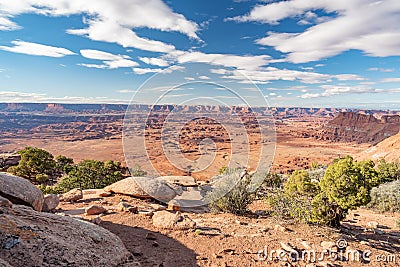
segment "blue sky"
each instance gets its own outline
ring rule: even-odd
[[[196,86],[180,86],[181,97],[170,97],[170,103],[182,103],[193,97],[214,98],[225,97],[225,104],[237,104],[226,95],[220,95],[222,91],[209,86],[210,81],[240,90],[239,95],[248,96],[258,87],[270,106],[343,107],[382,109],[400,109],[400,0],[337,0],[247,1],[243,0],[193,1],[129,0],[0,0],[0,102],[128,103],[143,83],[156,97],[146,94],[136,95],[135,101],[144,103],[153,101],[172,80],[176,79],[175,83],[196,82]],[[207,81],[203,86],[198,81]]]

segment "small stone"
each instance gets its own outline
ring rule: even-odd
[[[159,243],[155,241],[152,243],[153,248],[154,247],[158,247],[159,245]]]
[[[172,200],[168,202],[168,206],[167,210],[174,211],[180,211],[180,205],[176,200]]]
[[[158,204],[150,204],[150,206],[153,210],[158,211],[166,210],[166,207],[162,205]]]
[[[98,205],[92,205],[90,206],[85,209],[85,213],[88,215],[97,215],[103,213],[107,211],[108,210],[103,207]]]
[[[365,245],[370,245],[370,243],[366,241],[362,240],[364,241],[360,241],[360,244]]]
[[[203,228],[198,228],[195,230],[195,234],[199,235],[203,235],[216,236],[221,235],[221,233],[220,229],[215,228],[201,227]]]
[[[130,212],[136,214],[138,213],[138,208],[136,207],[132,207],[134,206],[128,208],[129,213]]]
[[[122,201],[118,203],[116,209],[117,211],[121,211],[128,212],[130,208],[134,207],[129,204],[123,201]]]
[[[187,216],[182,216],[179,212],[175,213],[176,214],[166,211],[160,211],[153,214],[153,225],[157,227],[158,228],[166,229],[179,230],[183,230],[194,229],[196,225],[196,222],[195,222]]]
[[[138,213],[140,216],[148,217],[152,217],[154,214],[154,212],[150,210],[139,210]]]
[[[92,223],[99,225],[102,221],[100,217],[98,216],[96,216],[96,217],[92,219]]]
[[[274,227],[275,232],[276,231],[285,232],[287,231],[287,228],[278,224],[277,223]]]
[[[147,233],[145,238],[149,240],[156,240],[157,239],[154,233],[149,232]]]
[[[101,192],[101,194],[100,192],[98,196],[101,197],[108,197],[112,196],[112,193],[110,192]]]
[[[235,252],[235,250],[230,248],[225,248],[227,249],[224,249],[218,252],[218,254],[227,253],[231,254],[232,256]]]

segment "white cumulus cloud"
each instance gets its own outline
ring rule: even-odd
[[[100,60],[102,61],[102,64],[88,64],[82,63],[78,65],[92,68],[111,69],[121,68],[126,67],[134,67],[139,65],[138,63],[132,60],[129,56],[125,55],[117,55],[102,51],[89,49],[83,49],[85,50],[80,50],[81,55],[84,57],[89,59]]]
[[[345,51],[353,49],[362,51],[367,55],[379,57],[394,56],[400,56],[400,13],[400,1],[394,0],[379,1],[375,0],[339,0],[335,1],[329,0],[293,0],[269,3],[255,6],[247,15],[236,17],[231,19],[241,22],[250,21],[272,24],[278,24],[282,20],[288,18],[300,20],[305,18],[311,12],[320,10],[333,15],[326,19],[314,19],[311,26],[303,32],[294,33],[280,32],[268,32],[267,36],[258,40],[258,44],[273,47],[280,52],[287,53],[287,60],[296,63],[315,61],[337,55]]]
[[[400,83],[400,78],[396,78],[398,77],[394,78],[386,78],[381,80],[381,82],[386,83]]]
[[[151,65],[163,67],[169,66],[169,64],[166,60],[159,58],[140,57],[139,58],[140,60],[145,63],[149,65]]]
[[[86,28],[66,30],[68,33],[78,35],[85,36],[93,40],[117,43],[125,47],[130,47],[148,51],[163,52],[173,51],[174,46],[161,42],[137,36],[133,29],[144,27],[164,31],[173,31],[182,33],[193,39],[198,39],[197,32],[199,27],[195,22],[187,20],[183,15],[175,12],[161,0],[101,0],[59,0],[55,1],[51,0],[0,0],[0,30],[7,30],[18,29],[18,25],[9,19],[15,16],[27,13],[31,13],[49,16],[58,16],[85,15],[84,23],[88,25]]]
[[[2,50],[17,53],[39,56],[56,57],[56,58],[63,57],[69,55],[75,55],[75,53],[67,49],[59,47],[55,47],[36,43],[21,41],[16,40],[11,42],[14,46],[0,46],[0,50]]]

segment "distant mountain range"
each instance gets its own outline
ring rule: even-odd
[[[52,113],[85,112],[95,112],[97,113],[114,111],[117,112],[125,111],[129,105],[123,104],[70,104],[48,103],[0,103],[0,112],[41,112]],[[294,115],[307,114],[325,115],[334,114],[345,111],[349,111],[352,109],[322,108],[278,107],[272,107],[268,109],[265,107],[256,107],[252,109],[256,112],[264,112],[267,110],[271,111],[275,114],[280,115],[288,115],[292,114]],[[210,106],[205,105],[191,106],[160,105],[155,106],[154,110],[159,111],[170,111],[177,108],[188,112],[196,112],[219,111],[223,112],[235,110],[248,110],[248,107],[232,107]],[[135,110],[150,110],[153,105],[137,104],[129,106]]]

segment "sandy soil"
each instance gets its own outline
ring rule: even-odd
[[[290,134],[291,127],[287,127],[277,131],[277,142],[274,157],[273,169],[275,172],[286,173],[292,170],[309,167],[312,162],[325,163],[329,163],[335,158],[345,155],[357,155],[372,146],[368,144],[335,143],[308,138],[297,137]],[[122,142],[122,138],[102,139],[76,141],[68,141],[55,139],[35,138],[37,139],[15,138],[5,138],[1,140],[0,153],[17,151],[27,146],[35,146],[49,151],[54,155],[64,155],[73,158],[76,163],[84,159],[110,160],[108,159],[119,161],[125,164],[125,160]],[[230,159],[226,155],[229,151],[225,152],[218,152],[212,167],[198,175],[194,172],[193,176],[199,180],[206,180],[215,175],[221,166],[226,166]],[[168,170],[168,173],[182,175],[182,172],[171,173],[171,168],[166,168],[165,158],[160,153],[151,161],[156,162],[159,170]],[[135,163],[144,167],[148,161],[141,156],[135,158]],[[188,153],[188,158],[195,158],[198,152]]]
[[[380,214],[363,209],[351,212],[344,223],[341,230],[298,223],[284,222],[269,216],[256,216],[266,207],[262,201],[255,202],[251,208],[253,213],[243,217],[230,214],[215,214],[200,212],[182,212],[197,222],[197,231],[184,231],[162,230],[153,227],[151,217],[125,212],[118,212],[113,209],[121,199],[140,209],[148,209],[151,200],[146,201],[120,195],[104,198],[87,195],[84,200],[73,204],[61,204],[58,211],[91,220],[95,217],[83,214],[84,208],[94,203],[102,205],[108,209],[107,213],[101,217],[101,226],[118,235],[123,241],[128,249],[139,258],[143,266],[161,266],[165,267],[188,266],[400,266],[400,230],[395,228],[395,220],[400,214]],[[272,259],[260,257],[259,250],[265,250],[269,256],[271,251],[282,249],[282,242],[289,244],[300,252],[305,251],[304,240],[316,253],[317,257],[315,265],[306,265],[311,263],[306,260],[281,262],[274,253]],[[324,260],[318,260],[323,250],[320,242],[327,241],[337,242],[340,238],[347,241],[348,260],[334,260],[326,255]],[[351,257],[356,250],[363,252],[370,251],[369,262],[361,262]],[[367,228],[367,224],[371,220],[379,223],[379,234]],[[286,231],[276,230],[276,224],[285,227]]]

